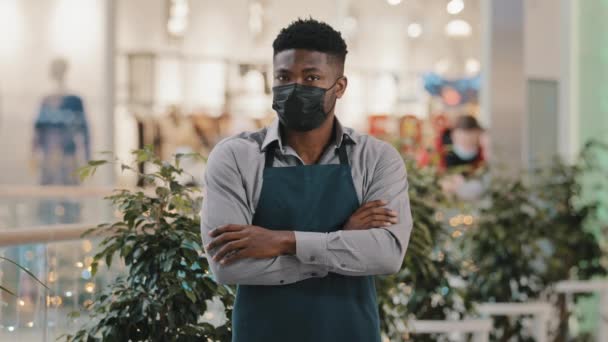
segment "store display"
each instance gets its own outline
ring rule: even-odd
[[[80,183],[76,175],[76,170],[91,158],[89,129],[82,99],[78,96],[67,92],[65,80],[68,69],[68,62],[63,59],[55,59],[51,64],[50,72],[53,80],[56,84],[56,92],[45,97],[42,101],[38,115],[34,124],[34,132],[33,157],[39,166],[40,177],[39,181],[41,185],[66,185],[75,186]],[[73,223],[79,221],[80,209],[78,202],[66,201],[45,200],[41,202],[39,214],[41,221],[47,224],[58,223]]]

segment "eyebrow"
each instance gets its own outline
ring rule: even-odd
[[[316,67],[307,67],[302,70],[303,73],[320,72],[322,70]],[[276,70],[275,73],[285,73],[290,74],[291,72],[289,69],[285,68],[280,68]]]
[[[311,67],[303,69],[303,72],[318,72],[322,71],[318,68],[314,67]]]

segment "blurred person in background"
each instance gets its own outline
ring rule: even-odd
[[[460,198],[466,200],[473,200],[479,197],[482,193],[484,189],[483,174],[486,166],[485,145],[487,145],[487,138],[483,129],[479,124],[475,117],[468,115],[463,115],[456,118],[453,126],[442,133],[438,145],[438,150],[440,154],[440,169],[444,175],[440,182],[443,191],[448,194],[454,194]]]

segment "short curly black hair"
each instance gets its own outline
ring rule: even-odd
[[[347,46],[340,33],[326,23],[311,18],[305,19],[299,18],[288,26],[282,29],[273,42],[274,55],[286,50],[293,49],[302,49],[326,53],[334,57],[344,65],[347,52]]]

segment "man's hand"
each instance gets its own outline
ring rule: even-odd
[[[394,211],[384,207],[387,203],[386,201],[378,200],[376,201],[368,202],[360,207],[348,220],[343,229],[346,230],[362,230],[374,228],[387,227],[397,223],[397,213]]]
[[[209,234],[214,240],[205,247],[206,251],[210,251],[219,248],[212,259],[223,265],[229,264],[241,259],[248,258],[262,259],[271,258],[286,254],[295,254],[295,233],[292,231],[275,231],[252,225],[226,225],[213,230]]]

